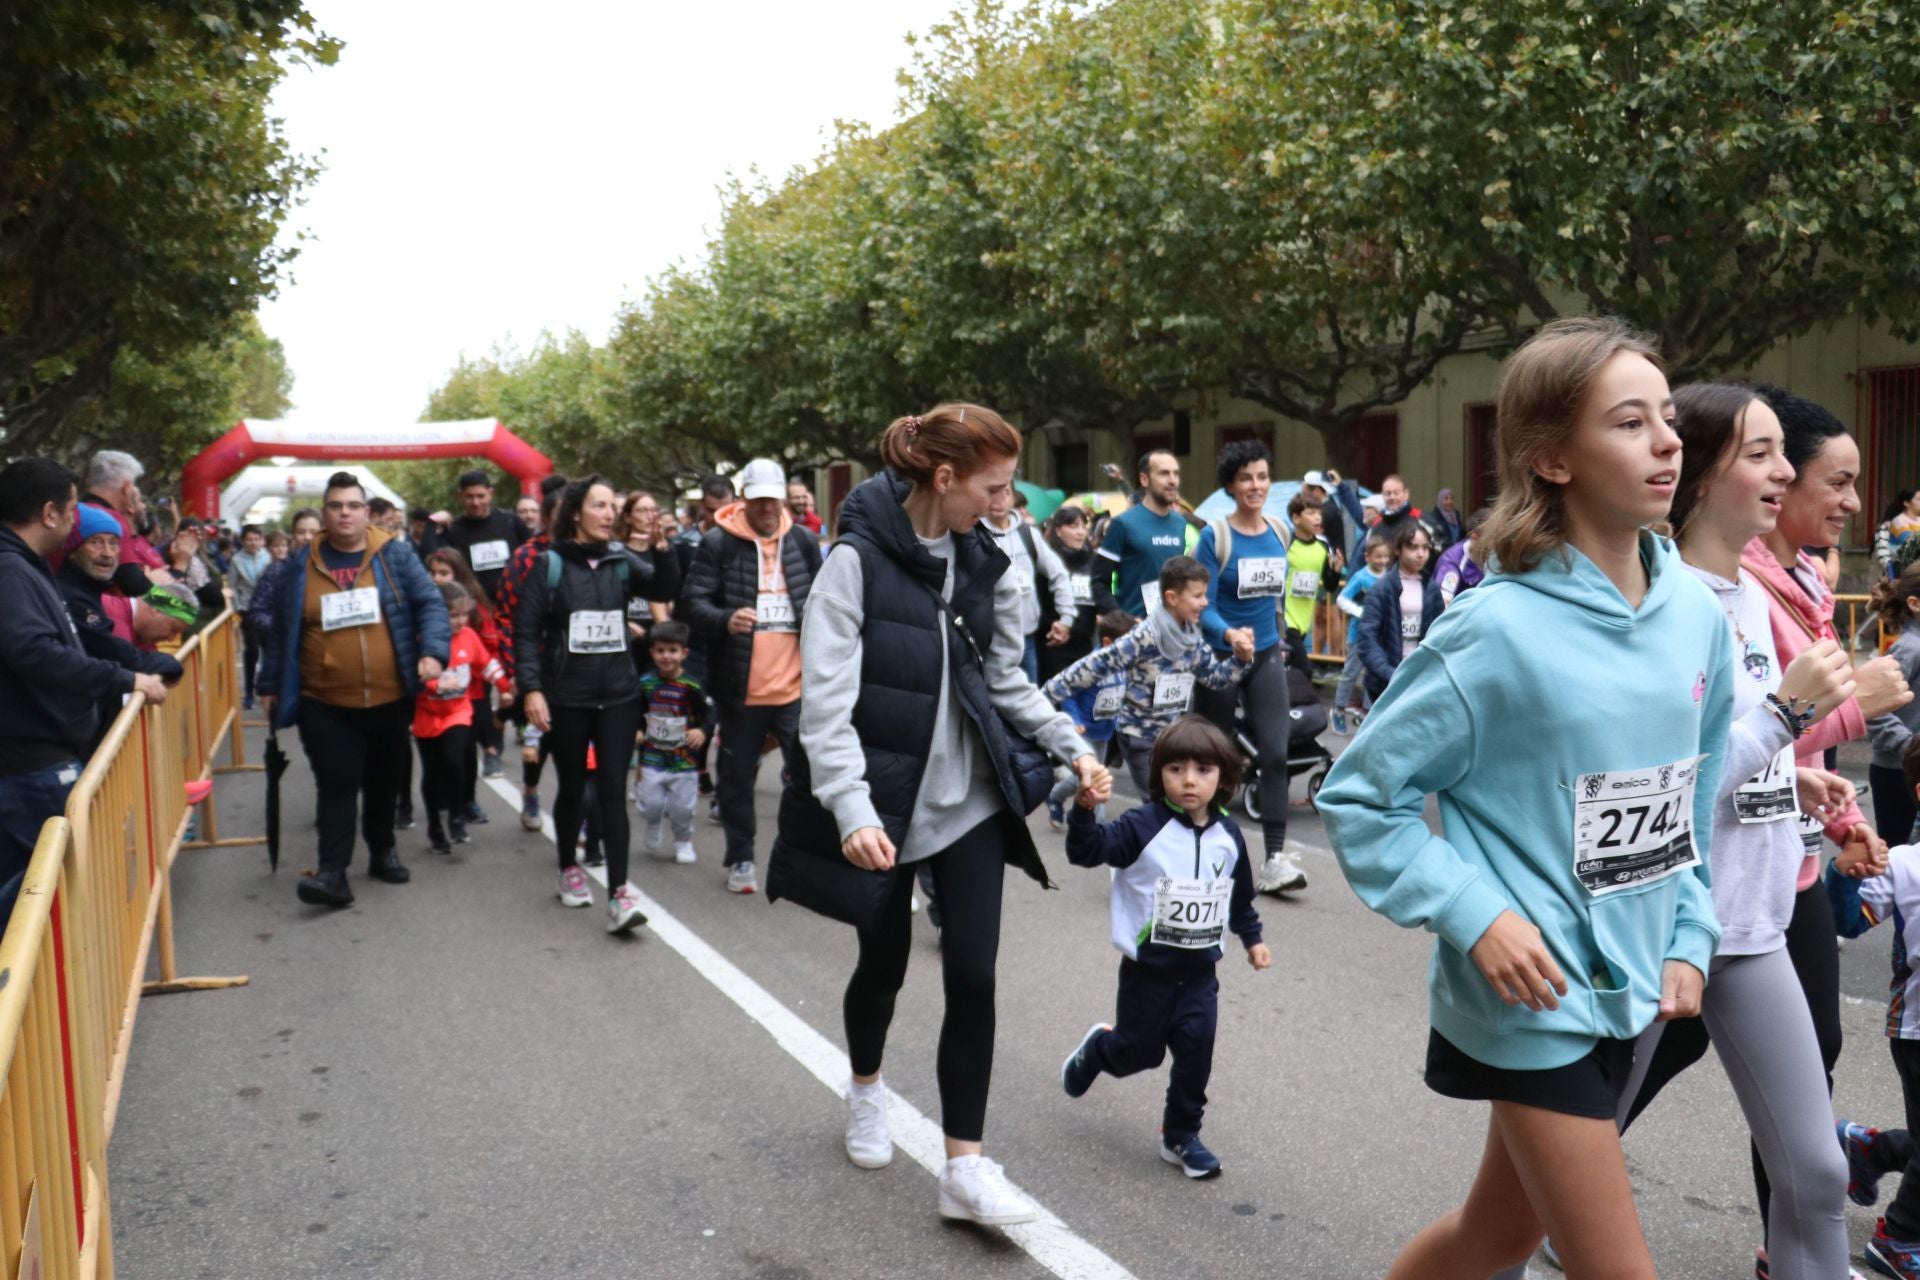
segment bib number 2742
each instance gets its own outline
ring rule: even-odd
[[[1574,871],[1588,892],[1599,895],[1644,885],[1700,864],[1692,829],[1695,787],[1701,756],[1667,765],[1580,775],[1577,780],[1574,819]]]

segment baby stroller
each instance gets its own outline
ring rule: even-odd
[[[1333,754],[1318,740],[1329,724],[1328,714],[1309,675],[1293,667],[1288,667],[1290,728],[1286,767],[1289,779],[1308,772],[1308,799],[1312,803],[1333,764]],[[1241,792],[1241,804],[1250,821],[1259,822],[1262,818],[1258,793],[1260,774],[1256,748],[1246,724],[1244,704],[1235,713],[1235,737],[1247,761]]]

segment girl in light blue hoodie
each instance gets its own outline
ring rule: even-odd
[[[1616,321],[1583,317],[1548,324],[1508,361],[1499,399],[1501,498],[1482,535],[1492,563],[1485,584],[1455,602],[1403,666],[1317,799],[1346,878],[1365,903],[1403,926],[1433,931],[1427,1082],[1437,1093],[1493,1103],[1489,1139],[1467,1204],[1426,1228],[1395,1261],[1388,1280],[1479,1280],[1529,1258],[1549,1225],[1567,1272],[1653,1279],[1613,1118],[1633,1065],[1633,1041],[1653,1020],[1695,1016],[1719,933],[1706,866],[1732,699],[1731,641],[1719,604],[1683,566],[1671,542],[1645,529],[1666,519],[1682,461],[1668,384],[1652,346]],[[1421,817],[1426,795],[1437,794],[1444,834],[1432,834]]]

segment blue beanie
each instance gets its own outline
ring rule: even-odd
[[[91,503],[80,503],[77,523],[80,539],[84,541],[98,535],[109,534],[117,538],[122,536],[122,526],[116,517],[104,509]]]

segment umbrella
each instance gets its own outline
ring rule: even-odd
[[[277,743],[277,732],[270,727],[265,756],[266,796],[266,839],[270,870],[277,872],[280,838],[280,779],[288,767],[289,759]]]
[[[1066,499],[1064,491],[1057,489],[1049,489],[1024,481],[1018,481],[1015,486],[1017,490],[1025,495],[1028,501],[1028,509],[1034,520],[1044,520],[1051,516]]]

